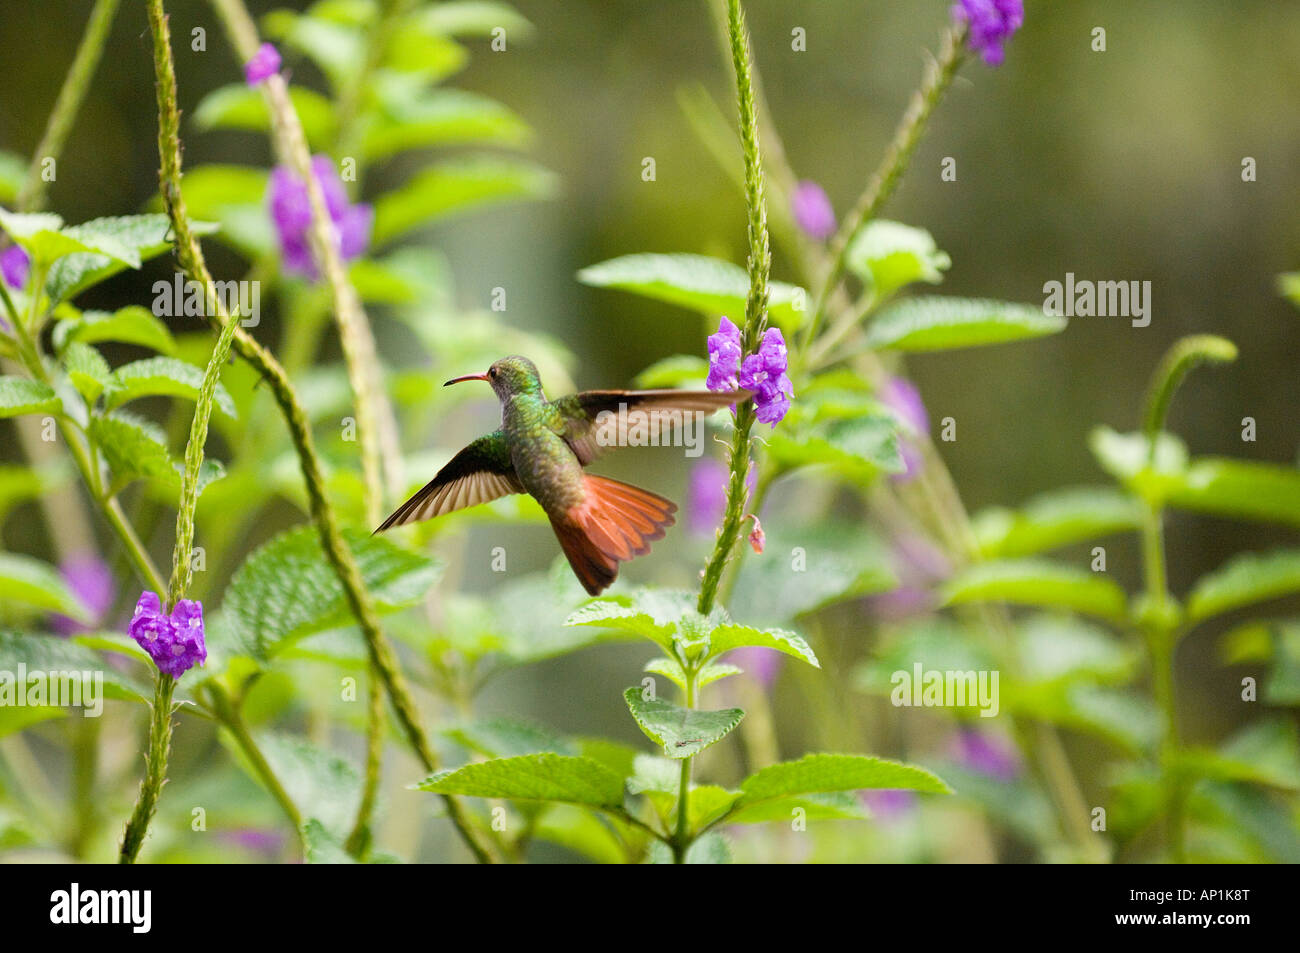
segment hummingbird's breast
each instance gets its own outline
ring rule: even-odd
[[[537,500],[548,513],[561,513],[582,502],[584,497],[582,465],[562,435],[563,423],[558,413],[548,402],[523,395],[514,395],[503,402],[503,431],[508,441],[516,474],[526,490]]]

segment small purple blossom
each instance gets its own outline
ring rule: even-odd
[[[728,661],[742,668],[764,689],[770,689],[778,675],[785,657],[783,653],[768,648],[753,646],[744,646],[727,655]]]
[[[822,241],[834,233],[836,226],[836,217],[830,201],[824,190],[816,182],[805,180],[798,183],[791,200],[793,215],[798,226],[811,238]]]
[[[987,66],[997,66],[1003,62],[1005,53],[1004,44],[1023,24],[1024,16],[1023,0],[962,0],[951,9],[955,20],[969,23],[968,43],[972,50],[980,54]]]
[[[962,728],[954,737],[951,748],[953,757],[964,767],[1006,783],[1016,779],[1021,774],[1022,766],[1019,751],[1010,740],[1001,735]]]
[[[919,437],[928,435],[930,428],[929,418],[918,389],[912,382],[900,377],[892,377],[882,388],[879,395],[885,405],[905,427]],[[907,481],[916,477],[922,467],[923,459],[916,438],[904,435],[899,446],[905,470],[892,476],[897,481]]]
[[[738,373],[742,354],[741,331],[724,315],[720,320],[718,331],[707,339],[709,359],[709,371],[705,386],[710,390],[717,392],[737,389],[738,383]]]
[[[279,71],[281,64],[281,58],[274,44],[267,42],[262,44],[254,55],[245,66],[245,75],[247,83],[251,86],[255,85],[275,74]]]
[[[30,257],[22,247],[17,245],[12,245],[0,253],[0,273],[8,286],[16,290],[21,290],[26,286],[30,269]]]
[[[917,797],[914,791],[902,789],[870,789],[859,792],[859,798],[877,820],[884,823],[900,820],[913,811],[917,803]]]
[[[277,167],[272,171],[268,192],[271,217],[277,231],[281,247],[283,264],[285,272],[315,279],[318,273],[312,257],[308,234],[312,221],[311,205],[306,184],[291,170],[285,167]],[[368,246],[373,222],[373,208],[366,203],[351,204],[333,162],[326,155],[312,158],[312,173],[321,189],[333,227],[333,234],[341,256],[345,261],[359,257]]]
[[[127,632],[150,656],[163,673],[178,678],[196,664],[201,665],[207,660],[201,602],[184,599],[179,601],[169,616],[163,613],[159,596],[155,592],[147,591],[141,594]]]
[[[790,408],[790,399],[793,395],[792,383],[787,373],[788,365],[788,351],[781,332],[778,328],[769,328],[765,333],[757,352],[746,357],[742,363],[738,379],[740,386],[753,392],[757,420],[774,426],[783,418]]]
[[[115,587],[111,570],[98,556],[90,552],[83,552],[69,557],[61,566],[61,574],[73,592],[90,612],[92,626],[98,625],[113,604]],[[59,634],[68,636],[84,631],[86,627],[77,621],[61,615],[54,615],[50,621],[52,629]]]

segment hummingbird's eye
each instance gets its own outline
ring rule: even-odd
[[[494,378],[497,376],[497,368],[494,366],[489,369],[488,373],[489,377]]]

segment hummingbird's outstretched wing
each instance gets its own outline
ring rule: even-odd
[[[707,414],[750,398],[753,394],[746,390],[719,392],[660,389],[640,391],[618,390],[586,391],[564,397],[552,402],[566,421],[565,439],[584,467],[610,448],[629,445],[629,431],[638,430],[653,444],[662,443],[664,430],[682,425],[683,415],[698,412]]]
[[[473,441],[453,457],[430,482],[404,503],[373,532],[378,533],[394,526],[425,520],[456,510],[478,505],[509,494],[525,492],[516,475],[503,432],[499,430]]]

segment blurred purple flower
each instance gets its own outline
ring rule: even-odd
[[[92,627],[97,626],[111,607],[114,599],[114,579],[108,566],[95,553],[83,552],[69,557],[61,567],[61,574],[71,590],[90,611]],[[51,627],[56,633],[67,636],[85,631],[87,626],[63,615],[53,615],[51,619]]]
[[[746,357],[742,363],[738,379],[740,386],[753,392],[757,420],[774,426],[783,418],[790,408],[790,399],[793,395],[792,383],[787,373],[788,365],[788,351],[781,332],[778,328],[767,328],[757,352]]]
[[[930,428],[929,419],[919,391],[913,383],[903,377],[891,377],[881,389],[879,395],[885,405],[906,429],[913,432],[917,437],[928,436]],[[897,481],[909,481],[915,478],[923,465],[923,459],[917,439],[904,435],[900,439],[900,452],[905,469],[900,473],[893,474],[892,478]]]
[[[278,72],[281,65],[281,58],[274,44],[267,42],[262,44],[254,55],[245,66],[245,75],[247,83],[251,86],[257,84]]]
[[[688,486],[687,527],[689,533],[706,537],[721,523],[725,510],[727,487],[730,471],[724,464],[714,458],[708,457],[700,460],[690,471]],[[751,465],[746,478],[748,493],[752,495],[756,481],[756,468]]]
[[[784,655],[776,650],[754,646],[745,646],[728,653],[727,661],[742,668],[765,690],[771,688],[782,666]]]
[[[1021,774],[1022,766],[1019,751],[1010,740],[999,734],[963,728],[954,736],[951,746],[952,757],[962,766],[972,771],[983,774],[1005,783],[1015,780]]]
[[[937,605],[937,598],[933,591],[934,584],[950,576],[952,566],[945,553],[926,538],[918,534],[903,533],[892,539],[890,564],[899,584],[892,590],[872,596],[868,602],[872,615],[886,621],[901,621],[933,610]]]
[[[918,799],[914,791],[902,789],[870,789],[859,792],[860,800],[877,820],[883,823],[887,823],[901,819],[915,808]]]
[[[241,828],[219,832],[219,836],[224,840],[237,846],[251,851],[272,854],[278,853],[281,849],[284,842],[281,834],[273,830],[266,830],[254,828]]]
[[[268,192],[271,217],[279,238],[285,272],[315,279],[318,273],[312,257],[308,234],[312,221],[311,205],[306,184],[291,169],[278,167],[272,171]],[[332,161],[327,156],[319,155],[312,159],[313,175],[321,188],[341,257],[346,261],[361,256],[368,244],[373,223],[373,208],[367,204],[350,204],[342,182]]]
[[[951,9],[954,19],[969,23],[968,44],[972,50],[980,54],[987,65],[996,66],[1004,62],[1004,43],[1023,25],[1024,11],[1022,0],[961,0]]]
[[[30,257],[22,247],[17,245],[11,245],[0,253],[0,273],[8,286],[16,290],[21,290],[26,286],[30,269]]]
[[[791,200],[793,215],[798,226],[810,237],[820,241],[824,240],[834,233],[836,226],[836,217],[831,203],[824,190],[816,182],[805,180],[798,183]]]
[[[742,354],[741,335],[739,328],[723,315],[720,320],[718,331],[707,339],[709,362],[709,369],[706,386],[709,390],[717,392],[737,389],[738,383],[737,379]]]
[[[155,592],[147,591],[141,594],[127,632],[150,656],[162,672],[177,678],[197,664],[202,666],[207,657],[204,635],[204,626],[201,603],[193,600],[180,599],[169,616],[163,613],[159,596]]]

